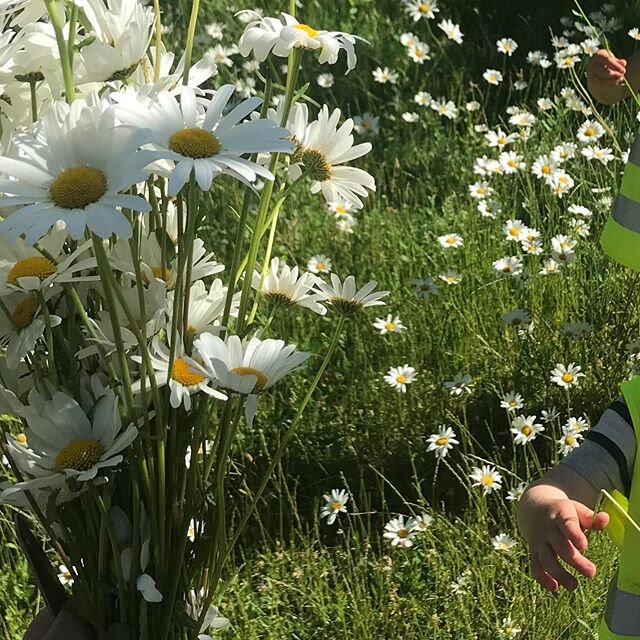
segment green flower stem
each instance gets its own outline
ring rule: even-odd
[[[162,29],[160,5],[160,0],[154,0],[154,10],[155,18],[154,22],[155,36],[155,50],[154,73],[154,82],[157,82],[160,78],[162,35]]]
[[[71,12],[69,20],[69,33],[67,43],[67,48],[70,66],[73,70],[73,61],[75,50],[75,40],[78,17],[78,6],[74,3],[71,4]]]
[[[29,82],[30,88],[32,120],[33,123],[37,122],[38,116],[37,100],[36,81],[32,80]]]
[[[53,335],[52,330],[51,319],[47,303],[41,291],[38,291],[38,299],[45,321],[45,336],[47,347],[47,352],[48,369],[55,387],[59,387],[59,378],[57,368],[55,364],[54,353]]]
[[[44,0],[45,4],[55,35],[60,57],[65,88],[65,97],[68,104],[72,103],[75,98],[75,89],[72,70],[66,42],[64,38],[63,28],[59,21],[55,6],[55,0]]]
[[[191,63],[195,32],[196,28],[199,9],[200,0],[192,0],[192,9],[187,34],[187,39],[185,48],[184,67],[182,82],[183,85],[188,85],[189,74]]]
[[[193,253],[196,231],[199,226],[199,189],[196,183],[195,176],[195,171],[192,171],[188,192],[187,217],[187,225],[186,240],[187,244],[185,248],[186,258],[186,270],[184,284],[182,324],[182,333],[183,339],[187,339],[189,315],[189,309],[191,282],[193,263]]]
[[[345,315],[340,315],[331,343],[322,363],[312,381],[292,421],[272,458],[259,486],[241,519],[230,541],[219,558],[215,566],[211,568],[212,577],[210,581],[208,590],[198,622],[198,628],[202,623],[208,607],[213,599],[224,565],[243,531],[249,519],[255,510],[274,471],[280,462],[304,412],[338,345],[346,319]]]
[[[248,301],[251,291],[252,272],[256,263],[261,237],[255,230],[261,230],[265,223],[274,187],[274,181],[268,181],[263,188],[260,199],[259,207],[249,250],[247,257],[238,318],[238,328],[237,333],[241,334],[247,326],[247,311]],[[289,53],[287,78],[285,92],[285,103],[280,123],[281,127],[286,125],[295,94],[295,86],[302,55],[302,49],[295,48]],[[279,162],[280,153],[274,153],[269,164],[269,170],[274,176]]]
[[[229,281],[227,295],[221,323],[224,332],[226,333],[226,328],[229,321],[234,291],[240,276],[236,276],[244,242],[245,230],[247,222],[251,193],[247,188],[244,195],[242,207],[236,231],[232,260],[229,271]],[[272,94],[273,83],[269,74],[265,77],[265,86],[263,100],[260,117],[265,118],[267,114]],[[223,333],[220,337],[224,337]]]

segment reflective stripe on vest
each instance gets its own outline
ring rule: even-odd
[[[640,534],[632,526],[626,526],[624,533],[624,538],[620,555],[618,568],[613,577],[608,591],[606,608],[598,629],[599,640],[640,640],[640,552]],[[621,385],[621,390],[631,415],[636,435],[636,442],[640,444],[640,376],[636,376]],[[634,465],[629,501],[629,516],[640,524],[640,463]]]
[[[612,211],[606,222],[601,235],[600,242],[606,254],[618,262],[640,272],[640,134],[633,143],[624,172],[618,195],[615,200]]]

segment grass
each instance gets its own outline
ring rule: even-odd
[[[560,32],[556,3],[542,3],[529,12],[516,3],[447,2],[440,15],[460,21],[466,44],[440,48],[424,24],[412,25],[396,1],[351,0],[339,3],[305,2],[301,14],[309,24],[340,28],[366,37],[371,45],[358,47],[359,66],[346,78],[334,69],[336,83],[330,91],[319,89],[313,77],[326,69],[307,61],[304,73],[312,100],[340,106],[346,115],[379,114],[381,130],[363,166],[376,176],[378,189],[360,214],[353,235],[339,235],[321,200],[305,194],[286,205],[273,253],[302,266],[316,252],[329,255],[338,274],[354,273],[359,283],[373,278],[391,292],[387,308],[377,311],[398,313],[409,329],[402,335],[377,336],[371,325],[376,313],[363,313],[350,323],[339,355],[325,377],[234,564],[219,606],[234,624],[221,638],[263,639],[386,638],[495,638],[504,617],[511,617],[525,639],[593,638],[613,564],[612,546],[603,535],[592,535],[589,556],[599,567],[598,576],[571,594],[547,595],[531,580],[522,540],[510,555],[494,551],[490,539],[501,531],[516,536],[512,505],[496,495],[485,499],[469,486],[468,475],[481,458],[499,466],[507,488],[536,477],[559,458],[556,442],[567,417],[585,415],[592,424],[617,393],[617,384],[636,369],[625,346],[640,337],[639,277],[606,259],[596,241],[610,207],[603,197],[614,195],[623,165],[619,158],[605,167],[579,157],[569,165],[576,185],[561,201],[527,171],[489,179],[504,210],[497,220],[482,219],[468,191],[477,155],[497,156],[474,126],[482,123],[511,130],[505,110],[510,104],[529,108],[539,119],[529,140],[515,144],[527,164],[562,141],[572,140],[585,117],[564,107],[559,90],[576,84],[569,73],[531,68],[523,59],[530,47],[548,50],[548,26]],[[257,467],[265,466],[303,388],[302,381],[275,393],[265,404],[253,431],[244,433],[233,454],[249,488]],[[8,524],[0,520],[0,608],[5,638],[18,638],[36,604]],[[544,257],[524,256],[530,276],[522,280],[500,278],[490,266],[495,259],[518,252],[500,230],[507,218],[518,218],[541,231],[546,244]],[[538,276],[551,236],[568,231],[570,204],[581,204],[594,210],[590,238],[579,241],[575,261],[556,276]],[[498,407],[500,396],[509,390],[523,393],[527,416],[556,405],[561,415],[527,448],[514,446],[507,413]],[[380,536],[389,514],[409,513],[411,508],[428,509],[435,522],[411,550],[390,550]],[[331,321],[296,312],[275,316],[272,335],[295,336],[300,346],[321,353],[332,332]],[[316,521],[320,496],[335,486],[347,486],[362,516],[343,517],[337,532]],[[604,145],[625,150],[637,125],[633,102],[597,109],[612,130]],[[233,193],[211,199],[208,230],[223,259],[234,248],[227,232]],[[462,444],[438,467],[425,442],[441,423],[453,426]],[[412,102],[417,89],[448,97],[462,109],[453,123]],[[411,278],[437,275],[453,268],[463,277],[459,285],[443,287],[426,300],[414,294]],[[577,362],[587,374],[578,388],[567,394],[548,380],[557,362]],[[433,60],[419,67],[408,60],[397,38],[410,29],[431,44]],[[381,377],[389,367],[408,363],[420,374],[405,396],[389,388]],[[239,33],[224,2],[202,2],[202,25],[213,19],[227,24],[226,45]],[[451,397],[442,385],[459,372],[471,374],[475,391],[462,399]],[[501,315],[516,308],[527,309],[535,323],[530,333],[505,325]],[[370,72],[379,65],[397,68],[401,77],[395,86],[374,84]],[[177,40],[185,26],[186,1],[165,6]],[[509,34],[521,45],[513,60],[498,55],[494,40]],[[589,322],[594,329],[584,338],[573,340],[561,332],[566,322]],[[443,251],[435,238],[450,231],[463,235],[463,248]],[[622,14],[625,28],[612,40],[615,50],[628,54],[632,43],[624,34],[635,18]],[[480,76],[486,67],[502,69],[507,79],[500,87],[489,87]],[[467,594],[454,595],[450,586],[468,566],[472,572]],[[545,115],[534,104],[543,95],[555,99],[556,108]],[[419,111],[420,122],[412,126],[401,119],[403,111]],[[264,3],[267,16],[286,9],[285,3]],[[463,111],[466,100],[481,101],[480,112]],[[220,69],[220,83],[235,79],[235,70]],[[520,93],[512,85],[520,76],[530,84]]]

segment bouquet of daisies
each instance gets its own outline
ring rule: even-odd
[[[254,56],[261,96],[237,97],[233,85],[216,83],[216,67],[209,52],[192,63],[199,2],[193,1],[184,54],[177,64],[163,44],[162,7],[137,0],[6,0],[0,4],[0,124],[0,334],[5,355],[0,360],[0,411],[6,415],[0,445],[16,480],[2,487],[0,501],[31,514],[64,564],[72,611],[109,637],[194,640],[227,623],[212,603],[221,594],[225,563],[256,506],[335,349],[346,318],[363,307],[384,304],[374,281],[358,289],[352,276],[325,281],[271,256],[280,212],[291,193],[305,189],[358,209],[375,184],[369,173],[346,164],[369,152],[370,144],[353,145],[352,122],[324,106],[313,116],[296,81],[304,54],[331,65],[344,56],[349,71],[356,63],[354,35],[315,29],[286,14],[274,19],[243,11],[246,27],[238,45],[241,55]],[[228,477],[232,450],[239,430],[252,428],[261,397],[304,365],[310,381],[257,486],[248,488],[244,505],[230,505]],[[282,336],[271,335],[271,320],[277,310],[298,305],[318,315],[335,314],[333,341],[315,363]],[[234,204],[237,218],[231,263],[222,265],[204,228],[221,193]],[[283,95],[275,95],[272,56],[287,58]]]

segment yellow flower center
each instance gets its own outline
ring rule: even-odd
[[[392,322],[386,322],[384,326],[384,328],[388,331],[393,331],[395,328],[395,324]]]
[[[400,528],[396,533],[397,537],[403,539],[407,538],[409,534],[408,530],[405,528]]]
[[[506,137],[502,136],[499,136],[497,139],[497,143],[500,145],[505,145],[507,144],[507,140]]]
[[[190,364],[186,362],[184,358],[181,357],[176,359],[173,364],[171,376],[173,380],[185,386],[192,386],[200,384],[205,379],[205,375],[193,370]]]
[[[160,266],[155,266],[150,268],[155,278],[162,280],[165,282],[169,282],[171,272],[168,268]]]
[[[346,207],[343,205],[337,205],[336,208],[336,213],[343,215],[347,212]],[[363,126],[367,126],[363,123],[362,122]]]
[[[575,440],[576,439],[572,436],[568,436],[565,438],[565,442],[567,445],[571,445],[574,444]]]
[[[443,446],[447,444],[448,442],[448,438],[445,436],[440,436],[436,441],[436,445],[441,446]]]
[[[551,167],[548,165],[543,165],[541,168],[541,172],[544,174],[550,174],[551,172]]]
[[[252,391],[257,392],[262,391],[268,382],[268,378],[265,374],[254,368],[241,366],[231,369],[231,372],[235,373],[241,376],[249,376],[251,375],[256,376],[257,380],[255,385]]]
[[[507,162],[508,166],[513,168],[517,166],[517,163],[515,159],[509,159]]]
[[[83,209],[87,206],[100,200],[107,190],[107,180],[105,175],[101,170],[84,166],[77,166],[65,170],[55,178],[50,188],[50,197],[56,205],[65,209]]]
[[[330,503],[330,509],[333,511],[337,511],[341,509],[343,505],[342,504],[339,500],[335,500]]]
[[[430,5],[426,3],[421,3],[418,7],[418,11],[421,13],[425,14],[429,12],[430,8]]]
[[[401,374],[400,374],[396,376],[396,382],[400,383],[398,384],[403,384],[405,383],[407,379],[405,375]]]
[[[517,405],[517,401],[515,400],[509,400],[508,404],[509,404],[510,407],[516,407]]]
[[[55,459],[55,464],[56,470],[60,472],[66,469],[74,469],[80,471],[85,471],[89,469],[99,461],[104,452],[104,447],[102,443],[92,438],[82,438],[70,442],[60,450]]]
[[[510,634],[512,631],[512,627],[508,626],[504,628],[505,633]]]
[[[502,269],[502,270],[504,273],[508,273],[512,272],[512,267],[509,265],[505,265]]]
[[[519,235],[520,231],[518,228],[513,227],[509,229],[509,234],[513,236],[515,236]]]
[[[21,433],[16,436],[16,440],[18,443],[22,445],[26,445],[27,443],[27,438],[26,434],[22,433]]]
[[[34,297],[28,297],[17,305],[14,309],[12,315],[12,319],[15,327],[21,330],[29,326],[34,319],[38,309],[38,300]]]
[[[309,26],[309,25],[300,23],[302,24],[293,25],[295,26],[293,27],[307,34],[310,38],[314,38],[318,35],[318,31]]]
[[[481,479],[482,484],[486,486],[490,485],[494,483],[494,479],[492,475],[488,474],[486,474],[482,476],[482,481]]]
[[[455,284],[456,282],[456,278],[453,276],[446,276],[446,278],[445,279],[448,284]]]
[[[584,135],[588,137],[592,137],[595,133],[595,131],[593,127],[587,127],[585,130]]]
[[[446,238],[446,243],[449,244],[453,244],[456,242],[456,238],[454,237],[450,237]]]
[[[169,148],[173,151],[187,157],[198,159],[211,157],[220,152],[221,144],[217,137],[211,132],[196,127],[183,129],[172,134],[169,140]]]
[[[38,277],[41,281],[57,272],[57,266],[50,260],[42,256],[33,256],[16,261],[7,276],[7,282],[16,285],[19,278],[26,277]]]
[[[522,427],[521,431],[523,434],[528,436],[529,435],[532,433],[532,428],[528,425],[526,425]]]
[[[325,269],[325,263],[321,261],[317,261],[315,266],[318,271],[324,271]]]
[[[566,383],[571,383],[574,379],[574,375],[568,372],[565,372],[561,377],[562,381]]]
[[[483,187],[481,186],[477,188],[477,192],[480,194],[484,195],[486,193],[486,189]]]

